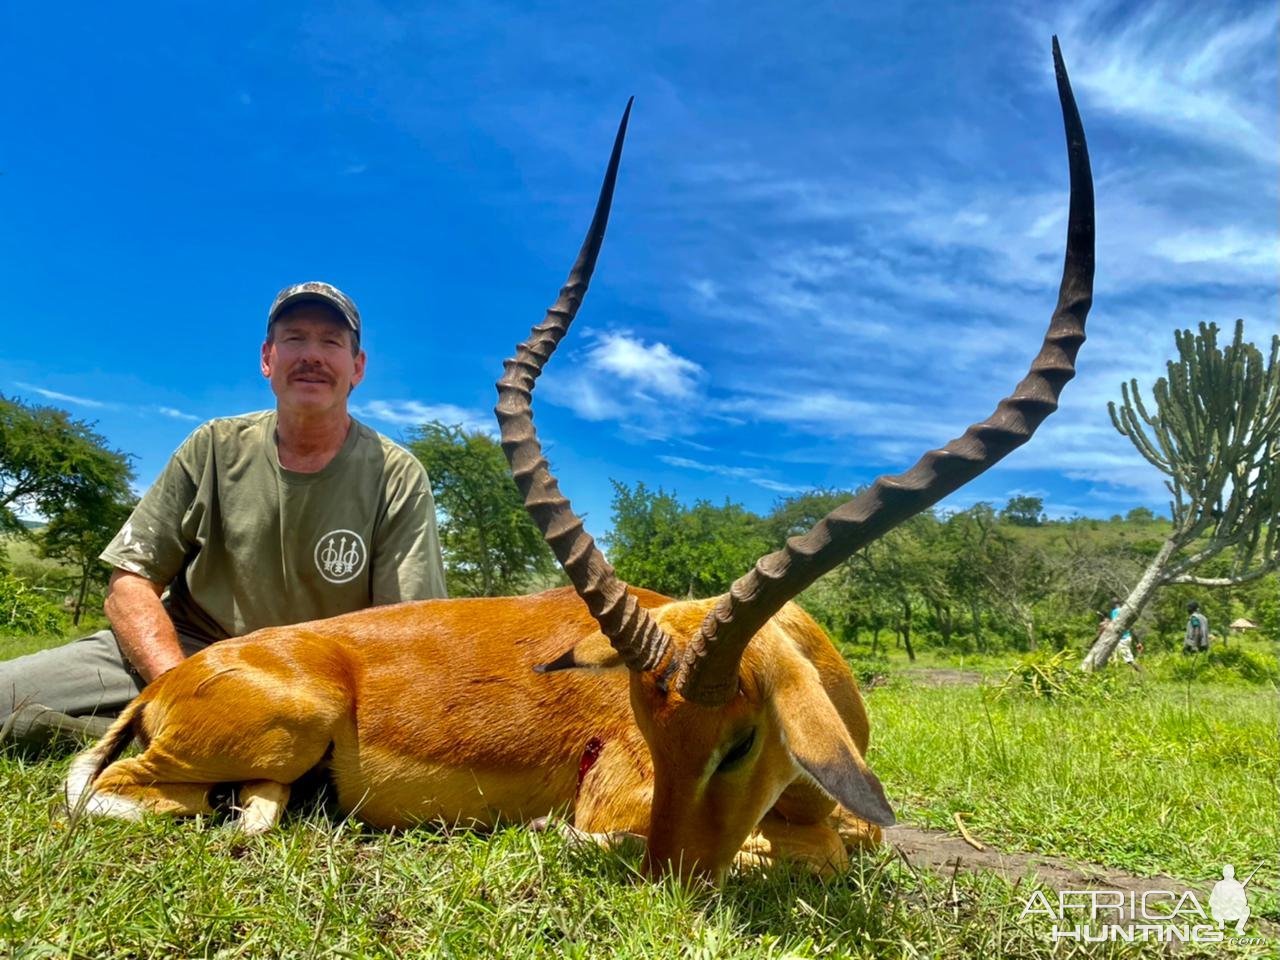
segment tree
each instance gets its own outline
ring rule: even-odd
[[[1108,599],[1124,592],[1155,553],[1155,548],[1148,549],[1150,541],[1145,539],[1135,542],[1124,537],[1114,538],[1102,534],[1100,522],[1082,517],[1057,525],[1049,561],[1054,587],[1046,606],[1056,614],[1052,628],[1058,646],[1076,645],[1083,634],[1093,638],[1100,615],[1109,613]]]
[[[86,422],[74,419],[65,411],[50,407],[37,406],[0,395],[0,531],[29,535],[20,518],[21,514],[37,514],[51,519],[86,498],[91,499],[105,491],[126,490],[131,474],[128,456],[107,446],[107,441]]]
[[[870,634],[871,646],[870,653],[875,656],[880,649],[880,636],[898,611],[898,599],[894,594],[901,583],[895,582],[897,572],[891,564],[876,562],[886,558],[883,540],[888,538],[888,533],[885,538],[868,545],[846,560],[830,576],[837,577],[842,589],[846,621],[855,627],[848,639],[856,639],[857,626],[865,624]]]
[[[1155,521],[1155,514],[1147,507],[1140,506],[1129,510],[1125,517],[1126,521],[1132,523],[1150,523]]]
[[[922,512],[855,553],[797,599],[839,638],[851,643],[857,639],[861,626],[870,631],[872,656],[880,648],[880,633],[891,626],[910,660],[917,659],[913,631],[921,611],[936,609],[943,581],[936,555],[940,524],[933,511]],[[833,491],[818,491],[781,502],[765,523],[773,530],[786,529],[792,521],[803,524],[810,510],[821,511],[815,520],[850,497]]]
[[[998,618],[1015,625],[1022,634],[1027,650],[1035,650],[1038,644],[1036,606],[1049,597],[1056,585],[1056,569],[1041,546],[1022,544],[997,530],[989,542],[987,561],[983,573],[987,588],[994,600]]]
[[[725,592],[734,580],[748,571],[757,558],[772,548],[759,517],[727,499],[719,508],[703,499],[686,508],[664,490],[651,491],[639,482],[634,489],[614,480],[613,529],[607,540],[611,561],[622,580],[675,597],[707,597]]]
[[[790,537],[805,534],[833,510],[852,499],[860,490],[854,491],[834,489],[817,489],[778,500],[769,514],[764,520],[764,529],[776,548]]]
[[[450,594],[464,596],[492,596],[519,593],[540,578],[551,576],[556,564],[542,536],[527,513],[499,444],[485,433],[432,421],[413,432],[407,445],[428,471],[439,517],[439,532]]]
[[[1152,391],[1157,411],[1153,415],[1142,401],[1136,379],[1122,386],[1122,405],[1107,405],[1115,428],[1130,440],[1146,459],[1169,478],[1165,483],[1171,494],[1172,529],[1122,605],[1119,617],[1105,628],[1080,666],[1096,670],[1105,664],[1123,631],[1128,628],[1159,588],[1173,583],[1222,588],[1258,580],[1280,565],[1280,362],[1280,336],[1273,336],[1268,359],[1243,337],[1243,321],[1238,320],[1231,344],[1219,349],[1217,324],[1201,324],[1197,335],[1188,330],[1174,332],[1179,357],[1167,363],[1168,376],[1158,379]],[[1229,561],[1220,576],[1197,576],[1195,570],[1220,555]]]
[[[889,604],[891,620],[909,660],[913,662],[917,659],[911,635],[918,604],[933,602],[942,582],[934,565],[934,549],[940,538],[940,524],[933,511],[926,511],[913,517],[854,555],[849,562],[864,564],[867,572],[866,583],[878,599]]]
[[[988,644],[983,629],[983,615],[990,599],[987,579],[984,572],[990,567],[990,554],[997,521],[993,507],[985,502],[978,502],[967,510],[949,515],[943,528],[944,555],[947,563],[946,578],[949,596],[969,609],[971,633],[975,645],[980,652],[987,652]]]
[[[119,485],[113,488],[91,490],[77,496],[71,504],[52,518],[39,534],[41,552],[47,557],[69,563],[77,567],[79,583],[72,624],[79,625],[91,582],[106,583],[108,568],[98,560],[100,554],[127,520],[136,501],[129,488],[126,477]]]
[[[40,548],[46,556],[73,564],[79,572],[78,598],[74,620],[78,624],[90,584],[105,577],[106,568],[98,563],[98,555],[127,518],[134,499],[129,485],[133,475],[128,456],[107,446],[107,441],[89,425],[56,408],[37,406],[0,395],[0,530],[26,536],[33,535],[20,518],[21,514],[39,514],[49,522],[39,534]]]
[[[1000,520],[1018,526],[1039,526],[1044,523],[1043,498],[1023,495],[1011,497],[1004,508],[1000,513]]]

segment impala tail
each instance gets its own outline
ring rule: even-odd
[[[108,766],[118,758],[135,738],[143,741],[142,718],[145,705],[144,697],[138,697],[131,702],[96,744],[73,759],[64,782],[64,799],[69,816],[73,822],[84,813],[113,816],[128,819],[136,819],[142,811],[124,798],[116,796],[94,796],[94,784]]]

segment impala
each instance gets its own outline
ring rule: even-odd
[[[868,720],[855,680],[822,629],[790,599],[858,549],[963,485],[1031,437],[1072,375],[1092,294],[1094,232],[1092,183],[1083,132],[1055,38],[1054,59],[1068,146],[1070,197],[1065,263],[1057,307],[1031,370],[992,415],[900,475],[883,477],[778,551],[765,556],[720,599],[676,601],[622,583],[557,488],[533,428],[531,398],[536,378],[570,325],[587,288],[604,235],[630,107],[624,113],[586,240],[558,300],[505,367],[496,410],[505,451],[526,504],[574,586],[527,597],[439,600],[370,609],[332,619],[270,629],[215,644],[155,680],[131,703],[101,741],[74,760],[65,787],[72,811],[119,817],[207,812],[215,784],[238,784],[239,829],[259,833],[276,823],[295,779],[326,763],[341,807],[374,825],[392,828],[434,819],[478,825],[539,820],[551,811],[565,811],[575,831],[603,840],[623,832],[645,837],[645,871],[719,877],[739,854],[839,865],[846,854],[832,814],[855,817],[868,844],[894,819],[880,783],[867,766]],[[143,749],[135,756],[119,759],[135,738]]]

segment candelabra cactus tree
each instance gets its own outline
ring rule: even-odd
[[[1201,324],[1197,335],[1190,330],[1175,331],[1178,357],[1168,362],[1168,376],[1158,379],[1153,389],[1155,413],[1142,402],[1136,379],[1122,385],[1122,403],[1108,405],[1113,424],[1149,462],[1166,475],[1171,497],[1172,530],[1122,605],[1119,616],[1100,634],[1082,663],[1082,669],[1098,669],[1106,663],[1124,630],[1128,629],[1159,587],[1169,584],[1192,584],[1208,587],[1230,586],[1257,579],[1280,567],[1280,357],[1280,336],[1273,336],[1268,357],[1243,338],[1243,321],[1237,320],[1231,343],[1219,348],[1217,324]],[[1224,576],[1196,576],[1197,567],[1230,549],[1229,564]]]

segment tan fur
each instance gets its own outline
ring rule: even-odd
[[[266,630],[213,645],[149,685],[131,707],[146,746],[141,755],[110,764],[91,785],[98,796],[124,797],[158,814],[207,812],[209,789],[217,783],[243,783],[241,829],[254,833],[275,823],[291,783],[327,757],[341,807],[380,827],[405,826],[429,819],[488,826],[504,821],[526,822],[556,810],[570,810],[576,828],[591,834],[630,832],[649,837],[649,866],[720,873],[746,843],[753,860],[793,854],[821,866],[835,862],[834,801],[797,767],[774,709],[774,690],[815,698],[836,718],[833,735],[864,756],[868,740],[867,716],[850,671],[815,622],[791,604],[756,636],[741,663],[742,694],[723,709],[707,710],[655,689],[652,676],[629,675],[625,669],[533,671],[579,645],[599,651],[599,630],[571,588],[527,597],[428,601],[367,610],[324,621]],[[700,624],[712,601],[671,602],[655,593],[634,591],[670,636],[682,643]],[[752,760],[733,774],[717,775],[713,764],[742,729],[758,729]],[[602,753],[578,789],[579,760],[592,737],[604,742]],[[756,833],[768,813],[772,832]]]
[[[246,783],[240,786],[239,795],[241,805],[238,825],[243,833],[252,835],[266,832],[278,823],[290,794],[290,786],[270,780],[259,780]]]

